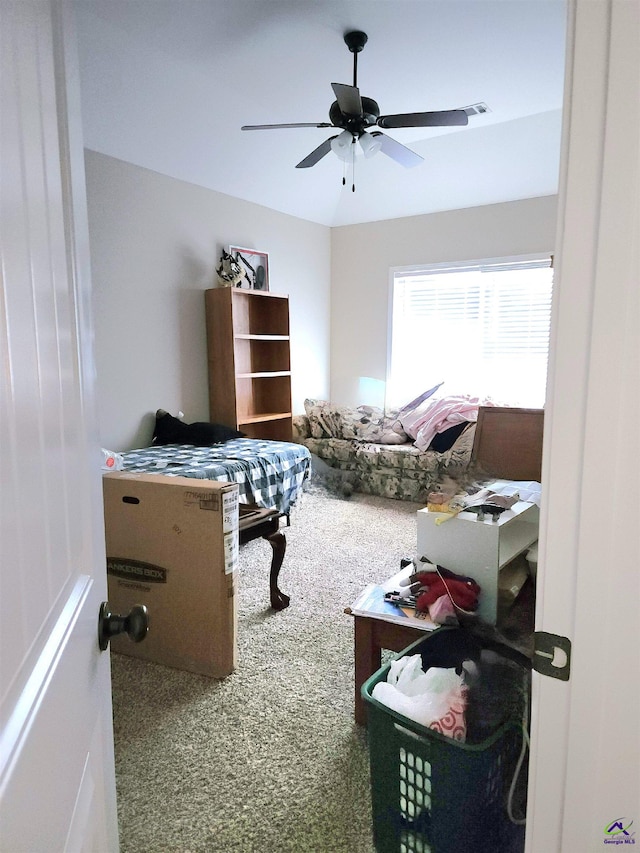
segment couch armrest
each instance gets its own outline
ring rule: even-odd
[[[297,443],[303,443],[305,439],[309,438],[311,434],[309,419],[306,415],[302,414],[303,415],[294,415],[292,419],[292,433],[293,441]]]

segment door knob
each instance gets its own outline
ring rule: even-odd
[[[101,605],[99,613],[98,632],[99,646],[102,651],[106,650],[111,638],[125,632],[133,642],[141,642],[147,635],[149,624],[149,617],[147,608],[143,605],[136,605],[132,607],[128,615],[124,616],[112,613],[109,603],[105,601]]]

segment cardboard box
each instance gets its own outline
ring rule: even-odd
[[[237,660],[237,618],[234,574],[238,559],[238,485],[180,477],[114,472],[103,475],[103,483],[109,601],[113,612],[126,615],[134,604],[143,604],[149,609],[149,632],[142,642],[134,643],[124,634],[110,640],[114,651],[217,678],[227,676],[235,669]]]

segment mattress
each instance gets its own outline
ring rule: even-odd
[[[238,484],[240,502],[278,510],[287,516],[302,488],[302,484],[310,474],[311,454],[306,447],[295,443],[257,439],[238,438],[221,444],[205,447],[175,444],[142,448],[122,453],[124,471],[215,480],[221,482],[234,482]]]

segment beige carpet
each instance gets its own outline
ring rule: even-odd
[[[271,549],[262,539],[242,547],[238,585],[239,621],[239,667],[229,678],[218,681],[113,654],[112,660],[118,805],[122,853],[164,851],[199,851],[233,853],[372,853],[367,735],[353,721],[353,624],[343,611],[367,583],[381,581],[399,569],[401,556],[413,556],[416,545],[415,513],[419,505],[360,495],[345,501],[317,488],[304,495],[286,532],[287,552],[281,575],[281,589],[291,596],[291,607],[277,614],[269,609],[267,578]]]

